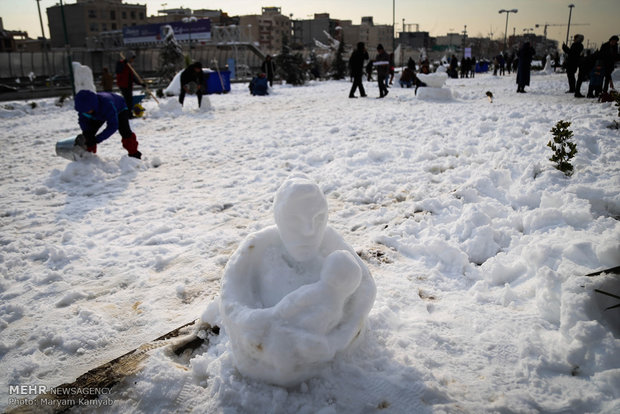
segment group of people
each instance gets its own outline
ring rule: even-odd
[[[144,85],[131,66],[136,54],[132,53],[128,57],[119,61],[116,68],[116,83],[121,92],[122,97],[112,93],[113,81],[108,69],[104,68],[102,79],[103,92],[97,93],[86,90],[79,91],[75,98],[75,108],[79,114],[79,123],[82,130],[87,151],[96,153],[97,144],[109,138],[117,129],[121,135],[123,146],[131,157],[141,158],[135,133],[130,128],[129,121],[133,116],[133,84]],[[565,65],[569,87],[568,93],[574,93],[575,97],[582,98],[581,85],[586,79],[590,81],[587,96],[592,98],[614,87],[611,75],[618,57],[618,36],[614,35],[595,52],[583,56],[583,35],[576,34],[570,47],[563,43],[562,48],[566,55]],[[355,92],[359,91],[361,97],[367,97],[362,80],[365,72],[370,80],[373,69],[377,71],[377,82],[380,99],[388,95],[388,85],[392,84],[394,73],[393,55],[389,55],[381,43],[377,47],[377,54],[371,61],[364,43],[359,41],[349,60],[350,75],[353,81],[348,98],[356,98]],[[531,63],[536,51],[529,42],[525,42],[518,50],[516,58],[510,57],[505,59],[502,53],[494,58],[494,75],[503,75],[507,66],[509,74],[514,61],[516,72],[517,93],[526,93],[525,88],[530,82]],[[199,108],[201,104],[205,79],[201,63],[195,62],[187,67],[181,74],[181,88],[178,100],[182,106],[187,93],[197,94]],[[262,64],[262,74],[253,79],[249,86],[252,94],[267,94],[267,84],[272,86],[275,73],[275,65],[270,55]],[[402,87],[416,87],[425,86],[415,74],[416,64],[410,59],[403,71],[399,82]],[[460,67],[461,77],[473,77],[475,72],[475,58],[463,58]],[[459,65],[457,59],[453,54],[447,74],[456,74]],[[421,73],[430,73],[428,61],[420,66]],[[97,133],[104,123],[108,126],[100,133]]]
[[[98,144],[109,138],[114,132],[118,131],[122,138],[121,142],[130,157],[141,159],[142,154],[138,149],[138,142],[135,134],[131,129],[129,122],[133,117],[133,84],[144,85],[143,81],[137,76],[132,66],[136,54],[132,52],[127,56],[116,63],[116,83],[122,96],[112,93],[113,87],[113,78],[108,69],[104,68],[102,76],[102,86],[104,91],[98,93],[88,90],[81,90],[75,95],[74,106],[78,114],[78,122],[82,132],[85,150],[92,153],[96,153]],[[187,93],[196,94],[199,108],[201,104],[205,79],[201,63],[195,62],[187,67],[181,74],[180,79],[181,86],[178,100],[182,106]],[[106,127],[102,132],[98,133],[99,130],[105,123]]]
[[[493,75],[495,76],[499,75],[500,76],[504,76],[507,72],[510,76],[513,64],[518,64],[518,62],[513,55],[508,54],[504,57],[504,53],[500,53],[494,57],[493,62],[493,68],[494,66]]]
[[[369,82],[371,79],[373,70],[377,70],[377,83],[379,91],[379,98],[383,98],[389,94],[388,87],[393,83],[394,71],[394,63],[393,55],[388,54],[382,44],[378,44],[377,49],[377,53],[374,59],[370,60],[369,55],[366,49],[364,42],[358,42],[356,48],[353,52],[349,60],[349,69],[353,82],[348,98],[358,98],[355,94],[358,89],[362,98],[367,96],[362,81],[365,70]],[[368,64],[363,63],[367,60],[369,60]]]
[[[573,38],[573,42],[570,47],[565,44],[562,45],[562,49],[567,55],[565,64],[569,87],[567,93],[573,93],[575,97],[580,98],[585,97],[581,92],[581,86],[584,81],[589,80],[589,87],[586,96],[590,98],[598,97],[603,92],[608,92],[610,86],[614,88],[613,81],[611,77],[615,63],[618,59],[618,36],[614,35],[595,52],[583,55],[583,44],[584,36],[580,34],[576,34]]]
[[[104,68],[102,76],[102,86],[104,91],[99,93],[89,90],[80,90],[76,95],[74,101],[74,107],[78,114],[78,122],[82,132],[85,150],[92,153],[97,153],[97,145],[110,137],[114,132],[118,131],[122,138],[121,142],[130,157],[141,159],[142,154],[138,149],[139,144],[135,134],[131,129],[129,121],[133,116],[133,84],[145,85],[137,76],[131,65],[135,58],[135,53],[131,52],[129,56],[118,61],[115,70],[117,84],[122,96],[112,92],[114,79],[108,68]],[[98,133],[99,129],[105,124],[106,128]]]
[[[254,96],[259,95],[268,95],[268,87],[273,87],[273,82],[275,75],[276,70],[276,66],[271,55],[267,55],[265,59],[261,65],[261,72],[259,73],[251,79],[249,86],[250,93]]]
[[[452,78],[459,78],[459,71],[460,73],[460,77],[463,78],[475,77],[476,63],[476,59],[473,57],[463,57],[460,62],[460,69],[458,58],[453,54],[450,59],[449,64],[447,71],[448,75]]]

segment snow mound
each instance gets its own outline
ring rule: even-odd
[[[453,101],[454,99],[452,92],[449,88],[424,87],[420,87],[417,92],[417,99],[421,100],[430,101],[442,101],[446,102]]]
[[[72,62],[74,79],[75,91],[86,90],[97,92],[96,88],[94,83],[92,70],[87,66],[83,65],[78,62]]]
[[[164,99],[166,98],[160,100],[160,104],[153,110],[149,112],[149,117],[156,118],[175,116],[181,115],[183,112],[183,106],[179,103],[177,99],[173,98]]]

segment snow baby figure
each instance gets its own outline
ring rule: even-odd
[[[305,175],[294,175],[284,182],[278,190],[274,200],[274,216],[276,224],[248,236],[229,260],[223,275],[220,303],[220,311],[224,329],[229,338],[236,368],[244,375],[281,386],[293,386],[315,375],[340,352],[348,348],[362,332],[376,294],[375,283],[368,269],[352,248],[327,223],[327,200],[317,184]]]
[[[277,318],[289,318],[293,317],[297,319],[297,327],[313,333],[324,335],[333,329],[342,319],[346,300],[352,295],[359,285],[362,277],[362,271],[352,254],[345,250],[338,250],[331,253],[325,260],[321,274],[321,278],[318,282],[302,286],[284,297],[273,309]],[[316,306],[320,302],[323,306]]]
[[[82,130],[85,143],[86,150],[93,153],[97,152],[97,144],[105,140],[118,130],[122,138],[122,145],[128,152],[129,156],[141,159],[141,154],[138,150],[138,142],[135,134],[131,131],[129,123],[130,113],[125,103],[124,98],[116,94],[107,92],[102,92],[96,93],[89,90],[80,90],[75,97],[75,109],[79,114],[79,124]],[[105,122],[107,127],[97,135],[97,131],[102,127]]]

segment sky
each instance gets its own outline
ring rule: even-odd
[[[270,6],[282,7],[282,14],[293,15],[293,19],[309,19],[316,13],[328,13],[335,19],[352,20],[354,24],[359,24],[362,16],[373,16],[376,24],[391,24],[395,21],[397,30],[401,31],[403,18],[406,24],[417,23],[421,31],[428,31],[432,37],[444,35],[448,32],[462,32],[467,24],[467,35],[477,37],[489,37],[492,32],[492,38],[503,39],[506,23],[506,14],[497,13],[501,9],[517,9],[518,13],[509,13],[508,18],[508,34],[520,34],[531,30],[537,34],[543,34],[543,26],[548,22],[547,36],[562,43],[566,38],[570,4],[576,5],[572,10],[570,34],[580,33],[585,36],[584,45],[599,46],[614,34],[619,34],[620,0],[483,0],[407,0],[380,1],[376,0],[281,0],[260,2],[255,0],[215,0],[211,1],[197,0],[134,0],[127,3],[147,4],[147,15],[156,15],[158,10],[163,8],[220,9],[230,15],[261,14],[261,7]],[[41,35],[36,0],[0,0],[0,13],[6,30],[26,30],[32,38]],[[45,9],[57,4],[59,0],[39,0],[46,36],[48,32]],[[76,2],[69,0],[65,4]]]

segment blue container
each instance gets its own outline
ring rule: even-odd
[[[489,63],[487,62],[478,62],[477,64],[476,62],[475,72],[478,73],[484,73],[489,71]]]
[[[214,71],[205,73],[206,77],[206,94],[225,93],[230,92],[231,89],[230,84],[230,79],[231,71]]]

